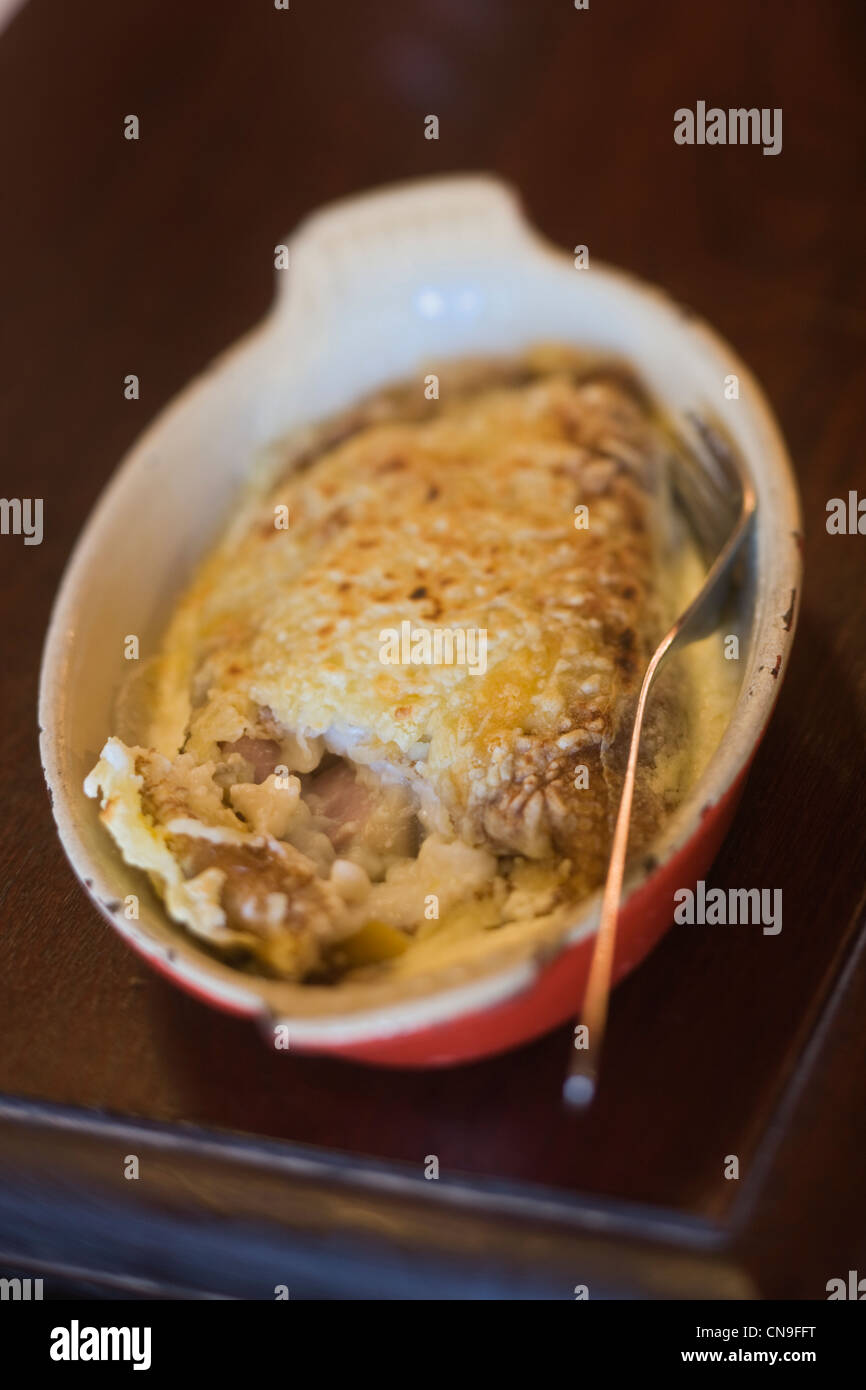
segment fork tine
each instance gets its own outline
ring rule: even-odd
[[[732,527],[742,504],[742,482],[731,447],[721,434],[694,415],[687,415],[677,420],[672,455],[672,480],[673,486],[707,560],[714,558]]]

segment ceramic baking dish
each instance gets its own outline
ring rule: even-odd
[[[759,505],[734,618],[741,636],[742,686],[724,737],[699,783],[628,878],[620,920],[614,975],[619,979],[645,956],[673,920],[673,893],[704,876],[730,824],[752,757],[776,699],[793,637],[801,569],[799,504],[785,445],[759,386],[735,353],[705,323],[658,291],[593,260],[588,270],[542,240],[525,221],[513,192],[489,177],[455,177],[402,185],[335,204],[307,219],[289,241],[289,269],[279,272],[277,302],[264,322],[223,355],[161,414],[122,462],[84,529],[61,585],[45,643],[40,695],[41,753],[59,832],[68,858],[97,907],[131,946],[179,984],[220,1008],[257,1018],[272,1037],[275,1023],[288,1024],[289,1047],[396,1066],[451,1064],[512,1047],[573,1016],[581,1001],[600,901],[594,897],[555,939],[531,934],[503,949],[489,932],[460,961],[408,980],[327,987],[295,985],[252,977],[214,958],[170,922],[143,875],[125,865],[81,787],[114,723],[113,705],[124,674],[123,638],[135,632],[144,652],[155,650],[171,609],[196,564],[219,534],[233,499],[262,448],[297,425],[327,416],[378,386],[423,370],[424,364],[472,354],[515,354],[538,341],[560,341],[628,358],[662,405],[673,414],[719,419],[753,471]],[[128,920],[123,901],[132,893],[140,899],[139,920]],[[724,382],[734,373],[739,379],[739,398],[726,400]]]

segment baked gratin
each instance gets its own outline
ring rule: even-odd
[[[547,348],[514,365],[462,364],[390,391],[273,449],[219,544],[182,598],[156,657],[85,784],[125,859],[148,873],[174,921],[242,968],[290,980],[326,983],[350,972],[386,971],[433,938],[511,930],[570,910],[603,882],[634,702],[646,660],[666,627],[701,583],[698,563],[671,498],[668,467],[675,441],[635,380],[622,367]],[[631,838],[632,853],[645,850],[699,768],[697,666],[676,660],[658,681],[645,733]],[[127,711],[138,707],[133,738]]]

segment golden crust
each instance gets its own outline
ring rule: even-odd
[[[602,377],[576,383],[564,373],[518,388],[493,390],[447,408],[425,423],[385,423],[359,432],[299,473],[287,475],[208,563],[178,614],[166,643],[167,669],[198,688],[201,703],[191,711],[187,749],[202,761],[249,729],[260,734],[263,707],[282,728],[355,740],[354,753],[400,765],[429,786],[463,839],[538,856],[570,840],[597,794],[573,788],[576,766],[594,764],[616,728],[622,694],[631,687],[646,646],[654,578],[651,500],[658,478],[659,440],[634,397]],[[398,631],[407,620],[417,629],[485,630],[488,655],[483,675],[463,665],[385,665],[380,658],[383,631]],[[576,528],[575,507],[588,507],[588,528]]]

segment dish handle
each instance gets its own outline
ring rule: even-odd
[[[305,220],[285,244],[275,309],[279,317],[285,316],[290,302],[294,318],[302,302],[319,314],[370,284],[384,261],[391,277],[453,260],[457,253],[464,264],[477,257],[482,262],[506,250],[512,254],[517,245],[525,252],[537,239],[525,218],[517,195],[510,186],[491,176],[469,175],[434,178],[401,184],[334,203]]]

